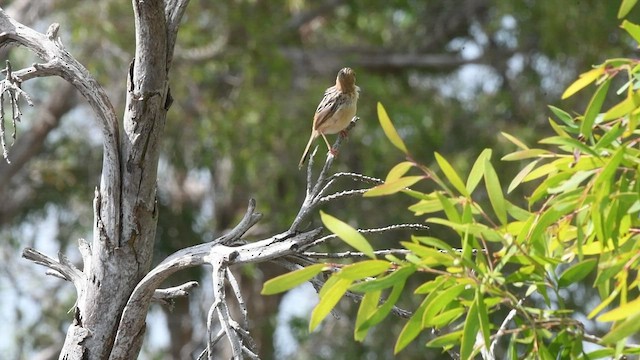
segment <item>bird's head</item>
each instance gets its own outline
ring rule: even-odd
[[[336,84],[340,89],[341,91],[346,92],[350,92],[355,91],[355,73],[350,67],[346,67],[341,69],[338,73],[336,80]]]

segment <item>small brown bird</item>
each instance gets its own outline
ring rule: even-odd
[[[300,169],[306,160],[311,145],[316,138],[321,134],[330,152],[331,146],[325,136],[325,134],[334,134],[342,131],[348,126],[352,118],[355,116],[360,89],[355,83],[355,73],[351,68],[345,67],[338,72],[335,85],[326,89],[324,96],[317,108],[314,117],[311,136],[305,149],[299,164]]]

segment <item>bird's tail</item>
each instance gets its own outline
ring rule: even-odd
[[[303,166],[303,165],[307,158],[311,145],[316,137],[317,137],[317,135],[316,131],[312,131],[312,133],[301,158],[299,164],[299,168],[300,170]]]

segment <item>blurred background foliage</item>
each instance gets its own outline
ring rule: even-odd
[[[548,103],[567,109],[583,109],[588,99],[584,94],[559,104],[561,91],[581,72],[609,57],[634,56],[637,50],[617,26],[617,2],[586,0],[564,2],[493,0],[428,1],[300,0],[236,0],[219,2],[195,1],[190,2],[181,28],[171,71],[171,92],[175,101],[169,112],[158,183],[160,211],[156,261],[181,248],[213,238],[233,226],[243,213],[249,197],[255,197],[265,217],[250,237],[268,236],[289,226],[304,196],[305,172],[297,170],[297,162],[307,140],[315,107],[341,67],[354,67],[361,92],[358,114],[362,118],[339,155],[335,171],[352,171],[382,178],[402,157],[386,140],[374,113],[376,102],[381,101],[418,162],[433,164],[433,150],[442,153],[464,175],[482,148],[493,148],[495,159],[514,149],[499,133],[504,130],[530,143],[550,132]],[[36,102],[18,128],[18,137],[39,129],[42,139],[29,143],[31,151],[23,161],[0,165],[0,243],[2,257],[0,291],[5,299],[0,314],[11,337],[0,343],[0,348],[14,358],[45,358],[61,346],[73,302],[72,287],[42,275],[42,270],[18,258],[22,248],[29,245],[52,255],[59,251],[78,261],[77,238],[91,236],[93,188],[99,183],[102,148],[93,115],[73,89],[58,79],[37,79],[24,85]],[[16,19],[43,32],[51,22],[60,22],[62,42],[96,77],[107,90],[119,114],[123,112],[127,69],[134,50],[132,4],[123,1],[5,0],[1,7]],[[150,341],[143,351],[148,358],[188,358],[201,349],[203,312],[208,307],[206,274],[195,271],[172,278],[172,284],[203,277],[203,288],[189,300],[178,301],[173,310],[153,311],[158,319],[149,326]],[[349,316],[328,324],[316,334],[304,335],[296,358],[390,358],[394,338],[403,321],[385,323],[362,344],[354,344]],[[273,337],[280,298],[259,296],[263,281],[283,271],[268,264],[237,270],[242,276],[256,336],[265,359],[277,357]],[[360,228],[414,221],[405,210],[411,199],[386,197],[378,199],[352,199],[328,205],[324,210]],[[10,59],[15,69],[35,62],[22,49],[1,49],[2,60]],[[500,173],[516,174],[519,163],[495,163]],[[393,247],[404,234],[377,238],[381,247]],[[402,355],[421,354],[425,352],[418,341]],[[324,145],[320,140],[317,161],[324,157]],[[628,18],[638,23],[638,13]]]

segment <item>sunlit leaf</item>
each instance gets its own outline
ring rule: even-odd
[[[385,134],[389,140],[393,145],[404,153],[408,155],[408,151],[403,141],[398,134],[382,104],[379,101],[377,104],[377,109],[379,121],[383,130]]]
[[[335,276],[352,280],[357,280],[369,277],[373,277],[382,273],[388,270],[391,265],[389,262],[381,260],[366,260],[368,261],[363,261],[353,264],[344,266]]]
[[[511,193],[518,185],[520,185],[526,176],[533,170],[540,160],[535,160],[528,164],[521,170],[519,172],[514,178],[511,182],[508,188],[507,193]]]
[[[426,345],[427,347],[440,348],[445,348],[451,346],[457,345],[459,343],[460,339],[463,335],[463,330],[457,331],[445,334],[437,337],[429,341]]]
[[[295,287],[311,279],[323,270],[327,266],[323,264],[315,264],[271,279],[264,283],[261,294],[268,295],[279,293]]]
[[[549,144],[565,146],[569,147],[568,152],[572,152],[576,149],[580,150],[583,153],[591,155],[597,157],[599,156],[595,151],[581,142],[575,139],[571,138],[556,136],[545,138],[539,141],[539,143],[544,144]]]
[[[394,349],[394,355],[401,351],[417,337],[422,330],[421,322],[424,311],[428,303],[426,298],[407,322],[400,333],[396,342]]]
[[[579,79],[578,79],[568,87],[562,95],[561,99],[566,99],[590,84],[595,81],[598,77],[604,73],[604,68],[600,67],[591,70],[587,72],[580,75]]]
[[[580,132],[587,138],[590,137],[592,132],[594,123],[598,114],[599,114],[607,94],[611,82],[610,78],[603,83],[599,86],[596,92],[592,98],[585,112],[584,118],[580,128]]]
[[[379,323],[384,320],[391,311],[399,299],[405,284],[405,280],[394,284],[393,288],[391,292],[382,306],[378,307],[374,313],[363,323],[361,327],[365,329],[369,328]]]
[[[571,115],[563,110],[553,106],[549,106],[550,110],[556,115],[556,117],[568,126],[573,128],[577,128],[577,127]]]
[[[425,327],[432,326],[432,320],[439,312],[450,304],[453,299],[454,299],[464,291],[467,286],[466,284],[459,284],[452,287],[447,288],[439,292],[437,296],[433,297],[429,304],[426,308],[422,320],[422,326]]]
[[[636,102],[633,96],[629,96],[622,101],[611,108],[603,115],[603,120],[610,120],[619,118],[627,115],[637,108]]]
[[[382,290],[390,287],[397,283],[406,281],[407,276],[408,277],[416,271],[416,267],[413,265],[408,266],[404,266],[395,271],[388,275],[372,280],[361,282],[352,286],[350,290],[357,292],[366,292]]]
[[[473,192],[482,178],[484,174],[484,168],[486,160],[491,158],[492,153],[492,149],[484,149],[478,157],[474,163],[467,179],[466,188],[469,194],[473,193]]]
[[[463,335],[461,340],[460,355],[460,359],[472,359],[471,355],[474,350],[474,346],[476,342],[476,336],[480,328],[477,306],[476,302],[472,302],[467,314],[463,329]]]
[[[634,300],[620,306],[603,314],[597,318],[598,321],[607,322],[622,320],[640,313],[640,296]]]
[[[385,180],[386,183],[392,182],[401,178],[408,171],[413,167],[413,163],[409,162],[401,162],[393,167],[389,172]]]
[[[318,303],[312,312],[309,327],[309,331],[313,331],[326,317],[339,301],[352,283],[352,281],[347,279],[340,279],[335,282],[331,288],[325,291],[324,296],[321,297]]]
[[[551,154],[551,152],[547,150],[541,149],[526,149],[528,150],[523,150],[511,153],[504,156],[501,160],[506,161],[511,161],[520,160],[537,157],[540,157],[540,155]]]
[[[583,279],[590,274],[592,270],[596,267],[597,263],[597,259],[589,259],[577,263],[573,265],[568,268],[563,272],[558,280],[558,287],[566,287]]]
[[[381,291],[373,291],[371,292],[365,293],[360,303],[355,322],[354,337],[355,341],[363,341],[368,333],[369,328],[365,329],[361,328],[362,325],[377,309],[381,294]]]
[[[624,20],[621,26],[624,29],[632,36],[637,43],[640,43],[640,26],[631,22]],[[636,0],[625,0],[625,2],[634,2],[638,0]],[[620,9],[622,10],[622,5]],[[624,2],[623,5],[625,5]]]
[[[498,218],[503,225],[507,223],[507,215],[506,206],[502,190],[497,174],[494,169],[489,160],[485,161],[485,171],[484,175],[486,187],[490,202]]]
[[[479,321],[480,329],[482,333],[484,341],[484,347],[488,350],[490,343],[490,337],[491,333],[487,307],[484,302],[484,298],[481,291],[479,287],[477,287],[474,301],[476,305],[478,312]]]
[[[515,137],[505,132],[501,132],[502,135],[511,142],[523,150],[528,150],[529,148],[528,146]]]
[[[391,182],[387,182],[372,188],[363,194],[364,197],[370,197],[388,195],[394,194],[409,187],[413,185],[425,177],[421,176],[409,176],[407,177],[403,177]]]
[[[463,182],[457,173],[447,160],[438,153],[436,152],[434,155],[439,166],[442,171],[451,184],[457,189],[459,193],[466,197],[470,196]]]
[[[365,237],[349,225],[342,221],[330,215],[320,211],[321,219],[325,227],[349,245],[371,258],[375,258],[374,250],[373,249]]]
[[[638,0],[623,0],[621,4],[617,15],[618,19],[621,19],[625,17],[631,10],[635,5],[637,1]]]
[[[637,313],[633,316],[629,317],[621,323],[615,325],[613,329],[601,339],[601,342],[605,344],[612,344],[624,339],[632,335],[637,334],[640,330],[640,313]]]

